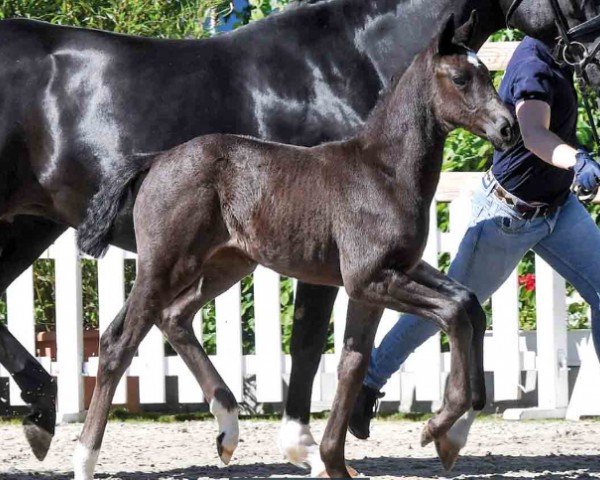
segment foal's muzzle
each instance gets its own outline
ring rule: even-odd
[[[498,116],[498,117],[493,125],[486,129],[486,135],[496,150],[503,151],[515,145],[515,144],[519,138],[519,127],[513,116],[504,114]]]

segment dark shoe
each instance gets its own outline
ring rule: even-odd
[[[384,394],[370,387],[363,385],[359,393],[349,420],[348,430],[358,439],[367,439],[370,435],[370,421],[375,416],[378,406],[378,400],[384,396]]]

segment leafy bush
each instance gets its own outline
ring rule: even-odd
[[[0,4],[0,18],[24,17],[47,21],[56,24],[84,27],[137,35],[172,38],[199,37],[206,34],[204,27],[206,13],[211,8],[222,6],[224,2],[209,0],[86,0],[3,0]]]

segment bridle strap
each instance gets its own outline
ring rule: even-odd
[[[513,0],[513,1],[509,7],[505,17],[505,20],[507,28],[511,28],[510,22],[513,16],[516,11],[520,6],[522,4],[523,0]]]
[[[565,46],[567,46],[571,43],[568,32],[568,24],[566,19],[558,3],[558,0],[549,0],[551,6],[555,17],[555,22],[557,26],[560,36]]]
[[[575,26],[568,31],[568,35],[571,40],[576,40],[580,39],[585,36],[600,32],[600,14],[580,24]]]

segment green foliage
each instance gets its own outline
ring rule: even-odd
[[[223,10],[223,6],[230,3],[217,0],[93,0],[2,0],[0,4],[0,18],[21,17],[33,18],[57,24],[86,27],[136,35],[171,38],[200,37],[206,34],[204,27],[206,16],[211,10]]]
[[[282,348],[285,354],[289,354],[293,322],[294,308],[294,299],[293,280],[290,278],[286,278],[282,277],[280,284],[280,308],[281,328]]]
[[[34,279],[34,316],[36,323],[36,330],[40,331],[47,330],[54,330],[55,326],[55,297],[54,274],[54,261],[49,259],[40,259],[35,262],[33,267]]]

